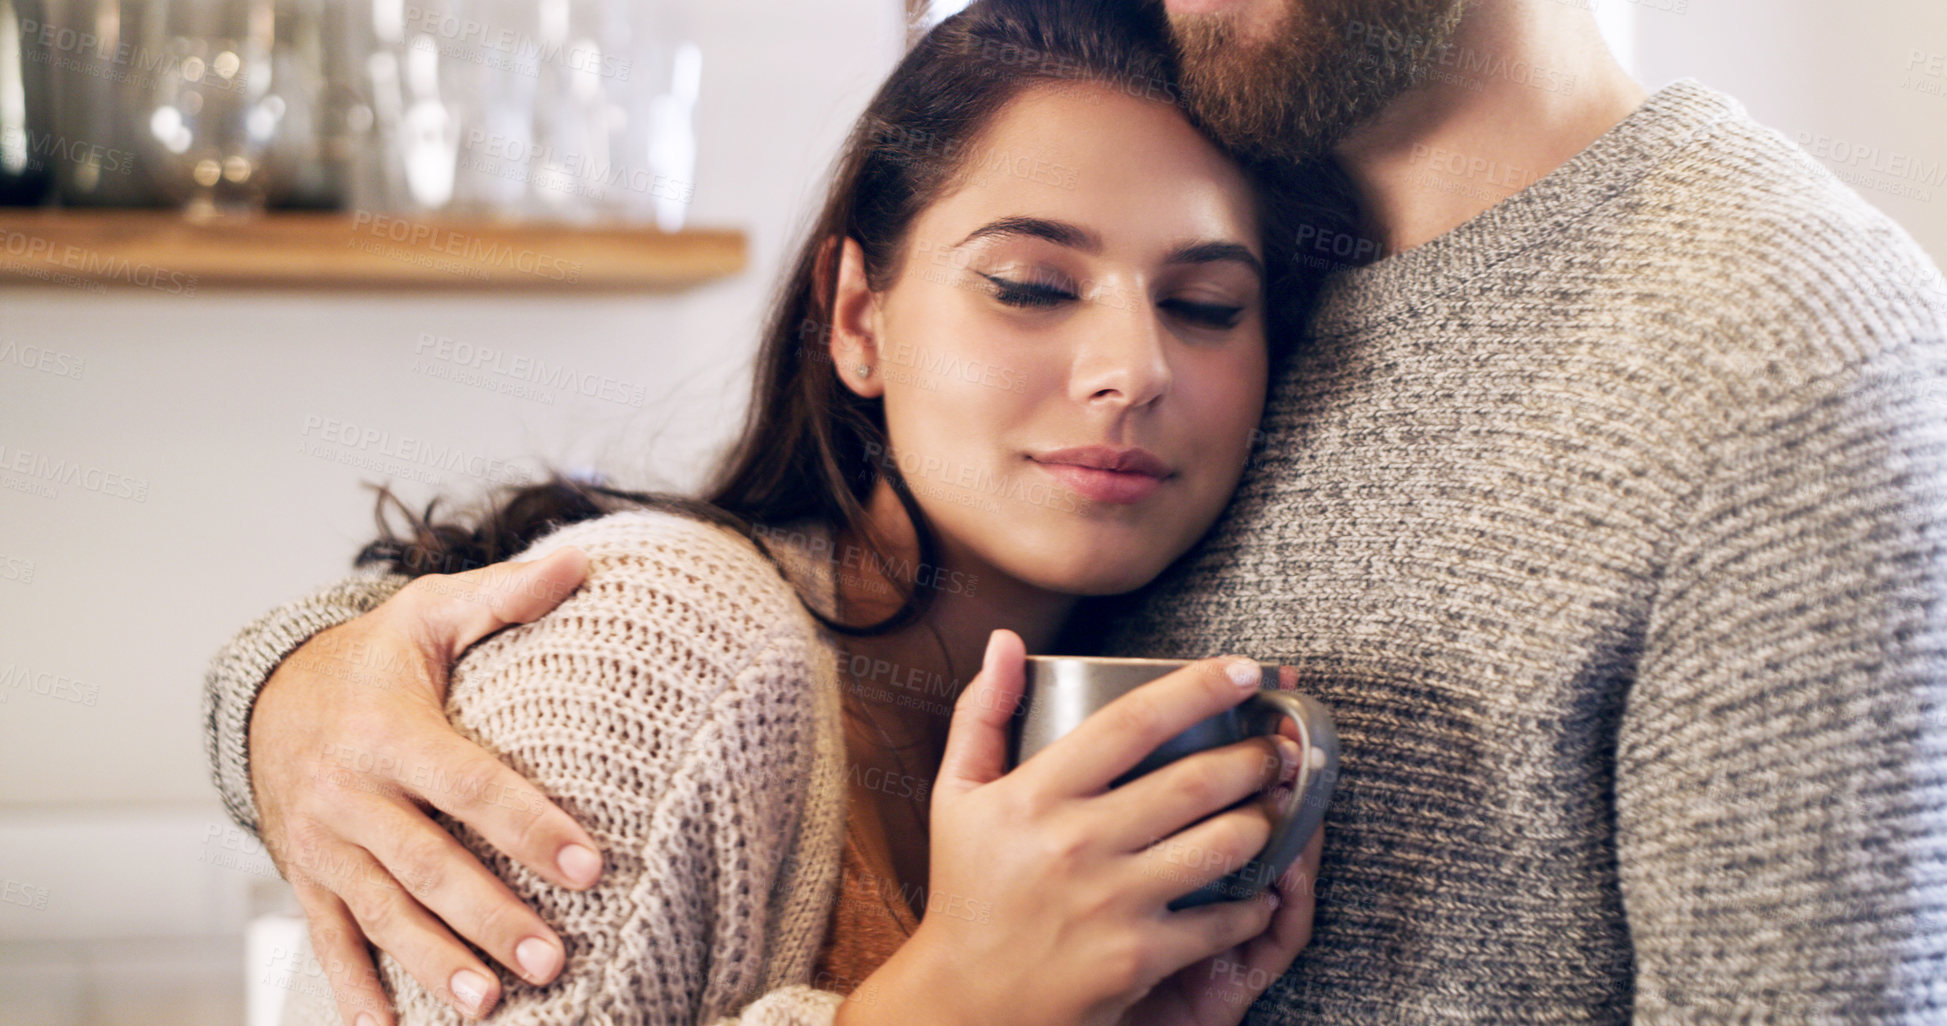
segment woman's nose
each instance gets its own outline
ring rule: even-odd
[[[1090,319],[1095,327],[1078,351],[1071,382],[1073,397],[1086,404],[1113,404],[1134,409],[1154,401],[1168,392],[1173,377],[1166,350],[1167,332],[1150,304],[1115,294],[1107,294],[1097,299],[1099,317]]]

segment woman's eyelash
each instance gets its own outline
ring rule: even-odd
[[[982,277],[994,285],[996,298],[1004,304],[1022,307],[1051,307],[1060,303],[1078,298],[1075,294],[1056,286],[1033,282],[1019,282],[983,273]]]
[[[1233,328],[1244,311],[1244,307],[1225,304],[1200,302],[1188,300],[1171,299],[1162,301],[1159,306],[1197,324],[1217,328]]]
[[[1028,308],[1046,308],[1079,298],[1075,293],[1058,286],[1037,282],[1021,282],[983,273],[983,277],[994,287],[996,299],[1006,305]],[[1234,327],[1244,311],[1243,306],[1178,299],[1166,299],[1157,304],[1163,309],[1201,326],[1224,329]]]

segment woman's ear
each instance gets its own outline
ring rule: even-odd
[[[879,298],[868,286],[861,247],[854,239],[845,238],[838,254],[837,278],[831,314],[830,353],[837,375],[850,390],[864,398],[879,398],[884,391],[880,344],[881,320]]]

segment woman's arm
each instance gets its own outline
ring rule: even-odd
[[[751,1022],[828,1023],[839,999],[798,985],[809,979],[837,876],[843,818],[842,751],[835,692],[811,622],[786,584],[748,543],[708,525],[663,514],[629,514],[569,527],[539,544],[530,557],[572,544],[589,555],[588,582],[553,612],[476,644],[455,667],[447,710],[461,731],[578,817],[609,856],[609,867],[595,888],[577,892],[556,886],[492,847],[472,828],[442,814],[438,820],[558,931],[567,946],[566,966],[550,986],[506,978],[495,1021],[513,1023],[647,1022],[689,1025],[743,1015]],[[386,954],[380,968],[404,1023],[461,1022],[445,1000]],[[469,791],[476,779],[441,779],[429,768],[421,784],[432,791]],[[468,795],[492,803],[503,795]]]

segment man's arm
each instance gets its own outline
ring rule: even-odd
[[[837,874],[836,851],[843,829],[843,754],[837,692],[819,665],[815,626],[785,586],[753,589],[743,577],[696,579],[696,566],[722,567],[726,551],[753,564],[761,557],[707,525],[654,515],[569,526],[541,546],[579,545],[588,557],[589,583],[551,614],[502,632],[469,650],[457,669],[446,711],[467,737],[572,806],[615,857],[615,865],[592,890],[570,894],[503,853],[467,823],[440,820],[523,901],[542,910],[567,942],[568,964],[550,986],[505,979],[495,1022],[829,1025],[842,997],[807,987]],[[443,977],[427,980],[401,964],[390,947],[380,963],[401,1024],[458,1024]],[[709,638],[683,633],[693,623],[713,626]],[[348,1024],[359,1007],[339,1005]],[[432,788],[467,786],[463,777]],[[320,1005],[316,993],[293,996]]]
[[[1947,730],[1947,409],[1928,397],[1947,394],[1947,361],[1939,343],[1909,345],[1783,396],[1718,445],[1670,553],[1618,742],[1616,793],[1620,883],[1635,952],[1637,1016],[1644,1021],[1947,1022]]]
[[[230,642],[217,652],[206,675],[203,704],[206,752],[215,784],[227,810],[238,825],[254,833],[258,831],[258,817],[250,783],[248,733],[251,713],[259,691],[284,659],[316,634],[367,613],[395,594],[408,577],[368,567],[308,595],[272,609],[242,629]]]
[[[444,713],[448,669],[466,647],[506,626],[538,618],[581,584],[587,561],[571,548],[541,560],[414,578],[364,572],[269,614],[247,629],[214,659],[205,689],[206,741],[218,786],[233,817],[258,833],[298,896],[348,1022],[362,1009],[383,1026],[393,1021],[367,943],[395,953],[431,990],[474,1015],[496,1003],[500,988],[476,948],[534,984],[552,980],[562,967],[562,948],[554,931],[427,814],[432,807],[444,811],[551,883],[577,890],[593,885],[601,873],[600,849],[590,835],[528,780],[456,732]]]

